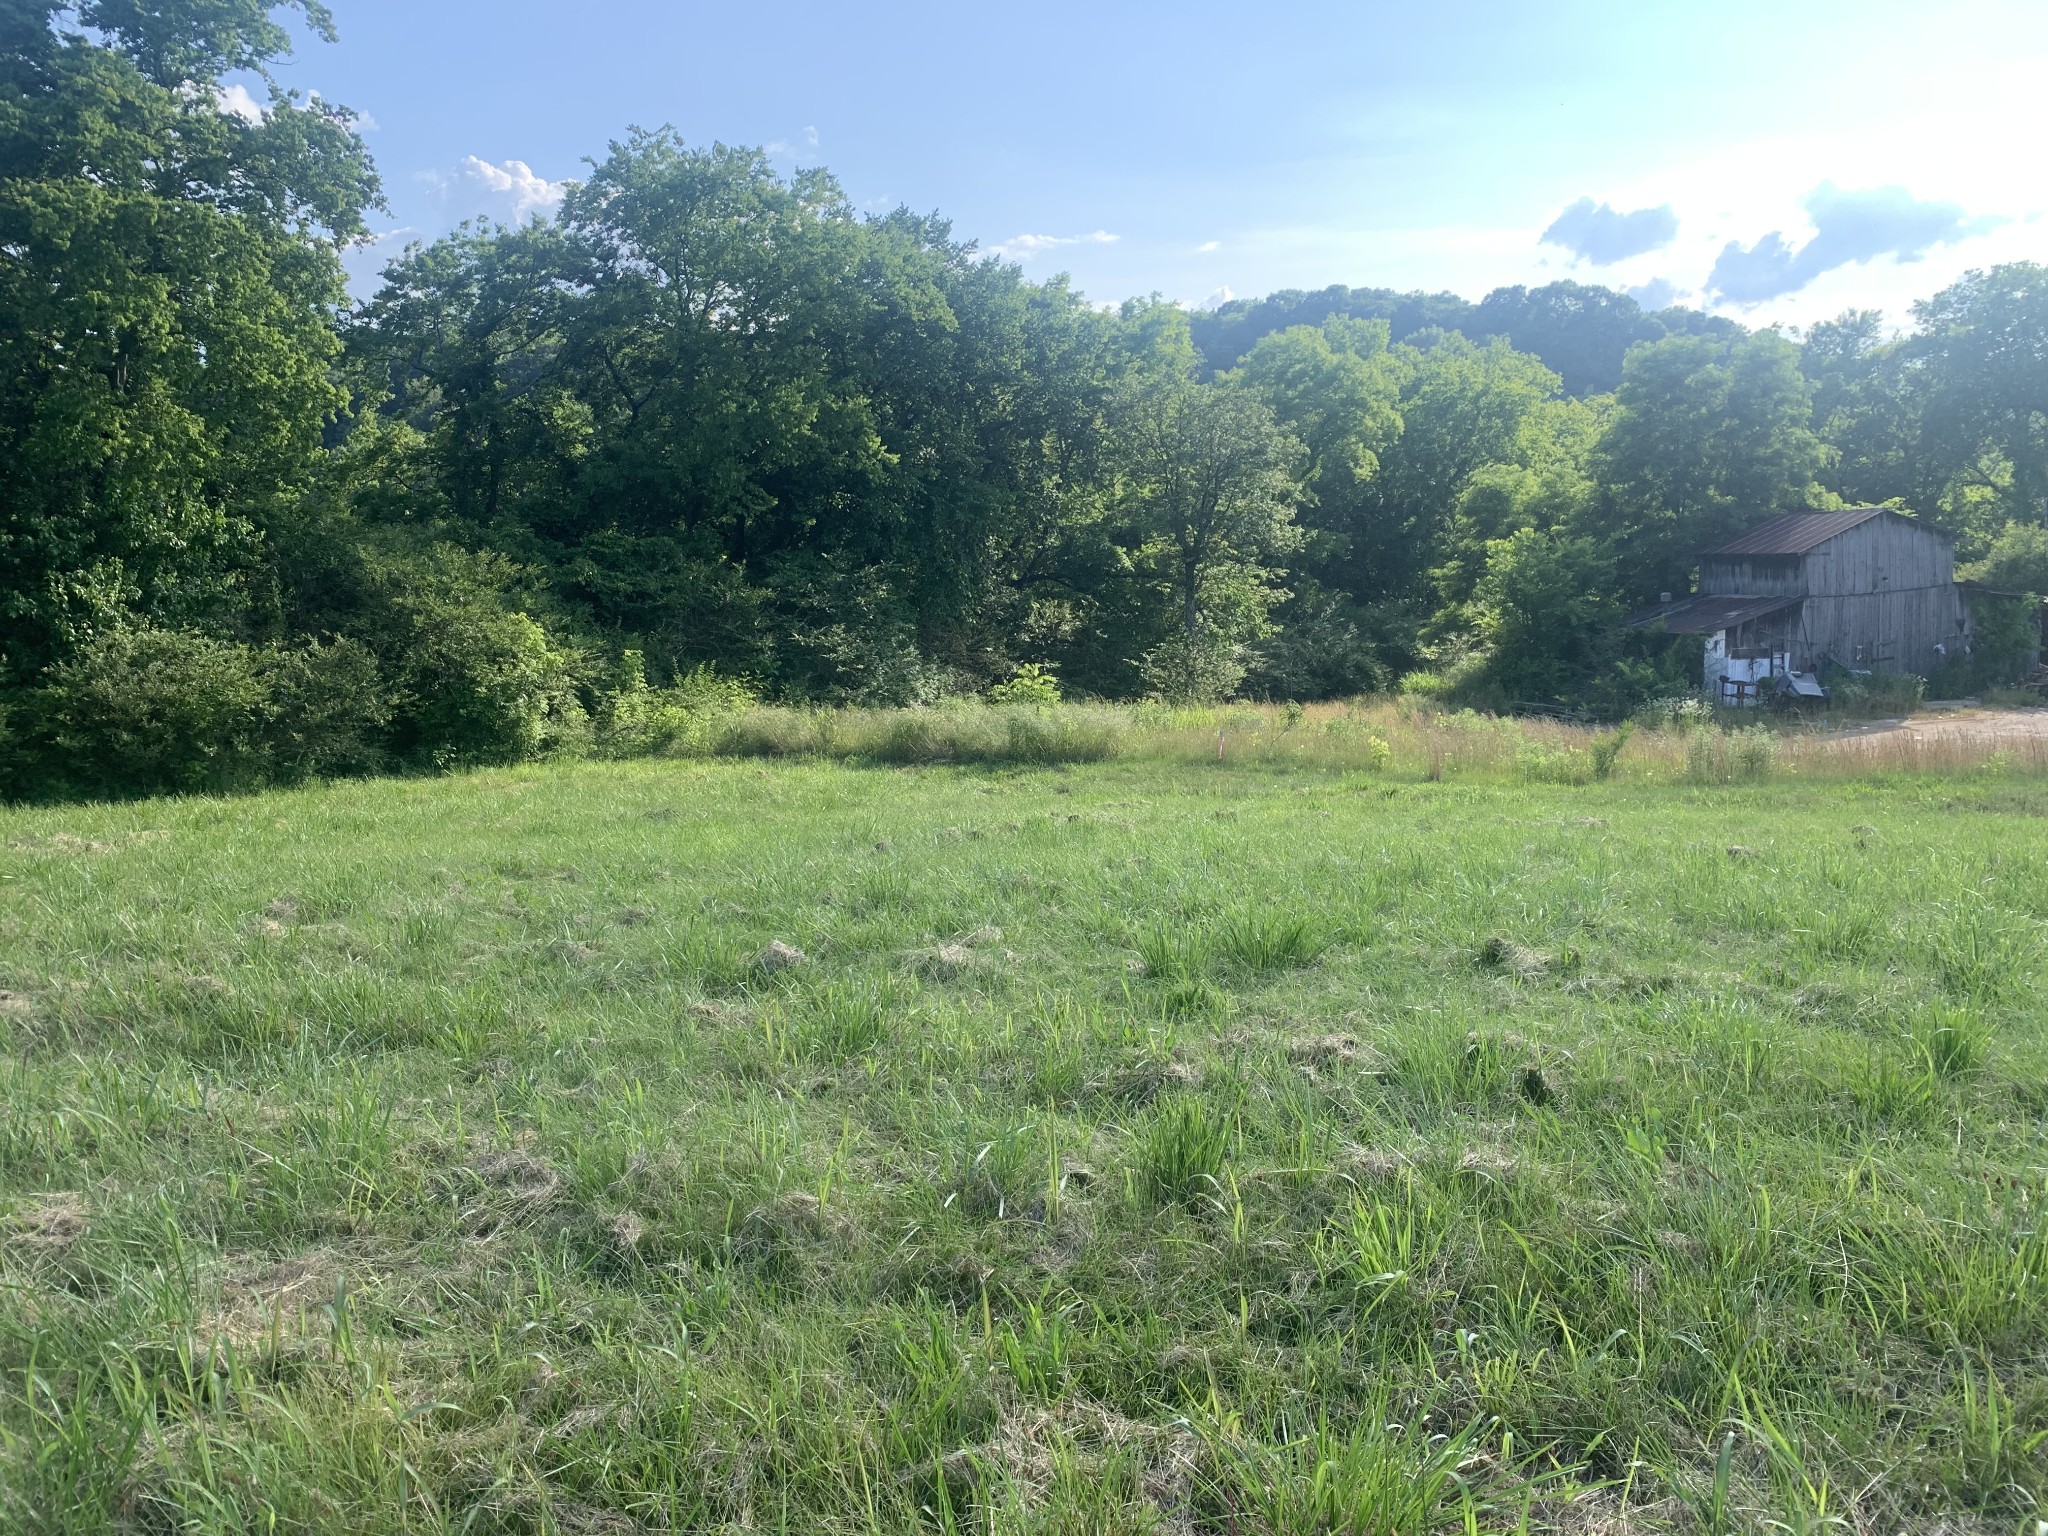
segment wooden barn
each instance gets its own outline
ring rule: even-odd
[[[1704,685],[1710,696],[1737,704],[1774,692],[1820,695],[1819,673],[1832,666],[1855,672],[1933,673],[1947,658],[1970,652],[1974,637],[1969,588],[1955,579],[1952,538],[1933,526],[1887,509],[1870,507],[1842,511],[1788,514],[1762,523],[1731,542],[1700,555],[1697,593],[1630,616],[1631,626],[1705,635]]]

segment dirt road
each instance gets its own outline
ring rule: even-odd
[[[2048,708],[2012,709],[1936,704],[1910,718],[1875,721],[1838,732],[1842,740],[1900,734],[1919,742],[1964,745],[2037,742],[2048,738]]]

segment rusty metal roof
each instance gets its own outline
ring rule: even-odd
[[[1703,594],[1641,611],[1629,616],[1625,623],[1630,627],[1647,628],[1660,626],[1670,633],[1710,633],[1732,628],[1801,604],[1802,596],[1737,596]]]
[[[1702,558],[1750,555],[1783,556],[1803,554],[1833,538],[1875,518],[1887,515],[1890,509],[1879,507],[1865,507],[1832,512],[1786,514],[1763,522],[1727,544],[1703,553]],[[1920,524],[1931,532],[1939,532],[1929,525]]]

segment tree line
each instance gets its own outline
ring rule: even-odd
[[[37,0],[0,10],[0,777],[7,794],[111,793],[514,759],[587,738],[624,695],[733,679],[779,700],[905,704],[985,691],[1027,668],[1076,695],[1316,698],[1404,686],[1479,705],[1544,699],[1609,710],[1693,683],[1690,658],[1616,627],[1628,609],[1687,586],[1695,552],[1779,511],[1885,501],[1942,524],[1993,586],[2048,590],[2048,271],[2024,264],[1973,274],[1917,306],[1907,335],[1856,312],[1794,338],[1569,282],[1482,299],[1337,287],[1190,312],[1152,297],[1109,309],[980,254],[933,214],[860,215],[826,171],[779,175],[762,153],[638,130],[612,145],[551,218],[512,228],[476,223],[391,261],[369,300],[350,301],[339,260],[381,200],[377,175],[347,109],[276,87],[261,118],[222,110],[221,82],[277,60],[289,41],[272,0]]]

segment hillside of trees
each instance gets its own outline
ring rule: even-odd
[[[1336,287],[1193,312],[1152,298],[1109,309],[977,252],[935,214],[859,215],[826,171],[779,176],[762,153],[638,130],[613,145],[550,221],[465,228],[392,261],[372,298],[351,301],[339,262],[381,194],[347,110],[277,91],[260,123],[218,109],[218,83],[277,58],[288,41],[267,0],[10,4],[0,15],[0,782],[6,795],[98,794],[517,759],[567,739],[626,689],[733,678],[783,701],[908,703],[981,692],[1032,664],[1077,696],[1320,698],[1403,685],[1478,704],[1548,699],[1611,712],[1691,684],[1693,660],[1617,630],[1620,614],[1689,583],[1694,552],[1778,511],[1883,501],[1944,525],[1994,586],[2048,590],[2048,269],[2022,264],[1974,274],[1919,304],[1906,335],[1855,312],[1797,339],[1568,282],[1464,298]]]

